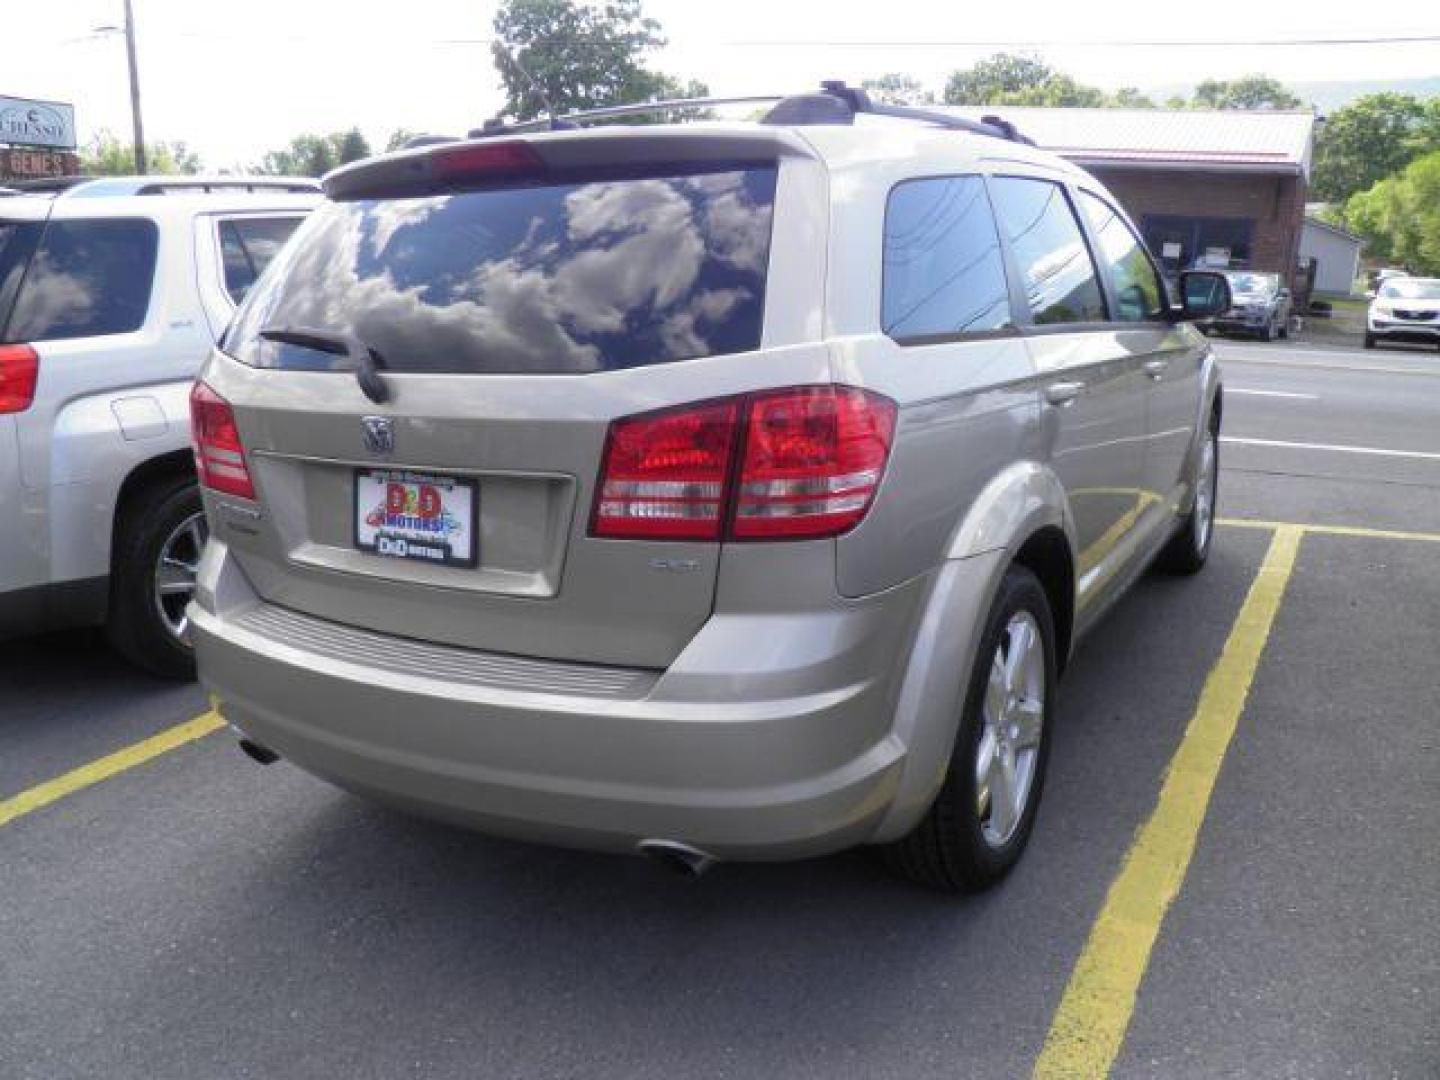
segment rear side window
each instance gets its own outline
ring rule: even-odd
[[[1124,220],[1105,202],[1088,192],[1081,191],[1079,200],[1097,242],[1099,256],[1109,277],[1116,301],[1115,319],[1119,321],[1147,321],[1161,318],[1166,304],[1164,288],[1154,267],[1141,244]]]
[[[1049,181],[1017,177],[995,177],[991,183],[997,217],[1018,265],[1035,324],[1040,325],[1106,321],[1106,314],[1101,288],[1081,231],[1062,186]]]
[[[224,346],[245,363],[277,367],[314,367],[304,348],[260,339],[261,329],[302,327],[352,335],[377,351],[386,370],[441,373],[584,373],[756,350],[760,344],[777,167],[767,164],[700,173],[586,180],[427,197],[329,203],[314,213],[245,302]]]
[[[221,220],[219,228],[220,241],[226,290],[237,305],[301,221],[296,217],[279,218],[250,218]]]
[[[13,340],[5,336],[4,331],[25,271],[43,230],[43,223],[30,221],[16,222],[0,222],[0,343]]]
[[[885,333],[903,344],[942,340],[967,332],[992,331],[1013,325],[1002,253],[983,181],[977,175],[908,180],[896,186],[888,198],[884,230],[882,324]]]
[[[149,220],[52,221],[46,226],[21,282],[3,339],[12,342],[32,342],[118,334],[138,330],[146,320],[155,268],[159,230]]]

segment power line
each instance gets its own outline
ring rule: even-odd
[[[1080,40],[1048,39],[932,40],[781,39],[734,39],[711,42],[721,48],[973,49],[1030,48],[1183,48],[1272,47],[1317,47],[1440,43],[1440,34],[1395,34],[1363,37],[1338,37],[1245,39],[1165,40],[1092,39]],[[166,30],[158,28],[149,36],[194,39],[232,39],[254,37],[271,42],[311,43],[316,41],[408,47],[488,46],[498,40],[492,37],[450,37],[420,38],[401,35],[317,34],[312,35],[238,28],[221,31]],[[55,41],[57,45],[89,40],[90,34]],[[671,46],[687,47],[685,42],[672,40]]]
[[[1048,39],[1010,40],[863,40],[775,39],[732,40],[717,42],[721,46],[745,47],[906,48],[1113,48],[1133,47],[1156,48],[1212,48],[1242,46],[1287,47],[1311,47],[1440,42],[1440,34],[1418,34],[1344,38],[1189,40],[1078,40]]]

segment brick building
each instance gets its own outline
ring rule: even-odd
[[[1139,109],[996,108],[954,108],[946,110],[975,118],[987,113],[999,113],[1036,142],[1094,173],[1117,197],[1136,222],[1168,275],[1201,263],[1293,274],[1298,259],[1316,116],[1311,111],[1210,111]]]

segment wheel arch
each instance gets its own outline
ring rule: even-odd
[[[872,836],[872,842],[887,842],[906,834],[923,816],[947,771],[981,628],[1007,570],[1018,562],[1036,574],[1046,592],[1056,624],[1057,668],[1065,664],[1073,634],[1074,602],[1074,526],[1062,484],[1049,467],[1039,462],[1024,461],[1008,466],[986,485],[952,535],[946,558],[940,565],[920,619],[895,705],[892,735],[906,745],[905,766],[889,810]]]
[[[1052,525],[1046,525],[1032,533],[1015,554],[1012,563],[1026,567],[1035,575],[1045,592],[1050,607],[1056,639],[1056,668],[1062,674],[1068,664],[1073,637],[1075,610],[1075,564],[1070,545],[1064,531]]]
[[[146,460],[135,466],[124,478],[117,493],[112,524],[111,561],[113,566],[117,548],[114,540],[137,504],[138,496],[158,484],[182,480],[197,482],[193,454],[189,449],[177,449]]]

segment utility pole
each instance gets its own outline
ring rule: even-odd
[[[125,23],[124,28],[129,74],[133,129],[135,172],[143,176],[147,170],[146,154],[143,130],[136,50],[135,24],[131,0],[124,0]]]

